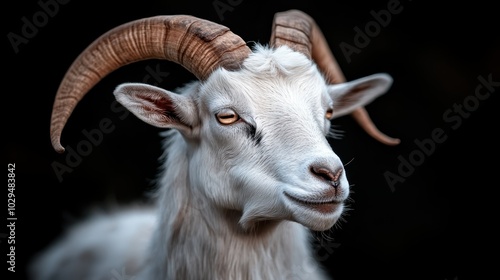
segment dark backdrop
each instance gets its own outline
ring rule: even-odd
[[[496,113],[500,80],[497,10],[485,1],[435,3],[431,1],[390,0],[374,1],[259,1],[242,0],[172,1],[97,1],[41,0],[4,3],[4,40],[3,89],[5,164],[15,163],[15,239],[16,273],[7,272],[8,237],[12,233],[4,225],[0,231],[2,267],[9,279],[23,279],[26,261],[61,234],[66,223],[78,220],[92,207],[109,203],[118,204],[141,200],[155,178],[160,154],[160,130],[145,124],[115,107],[112,91],[119,83],[145,80],[171,90],[192,79],[192,75],[178,65],[154,60],[136,63],[113,72],[92,89],[76,109],[63,133],[63,144],[74,147],[86,138],[84,131],[98,130],[100,121],[107,119],[113,127],[89,153],[73,164],[72,171],[57,175],[53,168],[54,164],[69,165],[66,156],[55,153],[49,142],[49,123],[52,103],[60,81],[70,64],[84,48],[101,34],[122,23],[140,18],[163,14],[190,14],[226,25],[245,40],[264,43],[269,40],[272,18],[275,12],[296,8],[309,13],[321,27],[348,80],[379,72],[386,72],[393,76],[394,84],[388,93],[366,107],[381,130],[403,141],[398,147],[384,146],[368,136],[347,116],[333,121],[344,133],[343,139],[330,141],[334,150],[347,165],[348,178],[353,185],[352,204],[345,221],[328,235],[334,240],[313,244],[319,257],[335,280],[360,279],[366,274],[372,279],[480,279],[498,253],[493,251],[494,224],[498,221],[495,196],[498,150],[495,132],[498,128]],[[6,213],[8,190],[4,192],[2,213]],[[359,30],[371,34],[363,40]]]

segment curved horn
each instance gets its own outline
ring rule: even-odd
[[[130,63],[150,59],[164,59],[180,64],[201,80],[205,80],[216,68],[221,67],[231,70],[238,69],[243,61],[251,51],[240,37],[234,34],[226,27],[209,21],[186,15],[176,15],[172,16],[159,16],[136,20],[119,26],[109,31],[98,38],[79,55],[67,71],[58,89],[53,106],[50,131],[52,144],[55,150],[61,153],[65,151],[60,142],[61,134],[67,121],[77,104],[90,89],[108,74],[117,69]]]
[[[333,84],[338,83],[346,82],[346,79],[330,49],[324,36],[317,24],[310,16],[303,12],[298,10],[290,10],[288,11],[276,13],[274,17],[271,38],[270,42],[271,46],[277,46],[286,45],[294,50],[302,53],[313,60],[317,64],[319,69],[323,72],[329,83]],[[379,131],[369,116],[365,108],[361,107],[351,113],[352,116],[361,127],[371,136],[377,140],[387,145],[396,145],[400,143],[399,139],[390,137]]]

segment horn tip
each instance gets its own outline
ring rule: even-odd
[[[378,141],[386,145],[391,146],[395,146],[401,143],[401,140],[398,138],[394,138],[387,135],[379,131],[376,132],[378,133],[369,133],[370,135]]]
[[[401,143],[401,140],[399,138],[395,138],[387,137],[383,143],[387,145],[393,146],[397,145]]]
[[[65,149],[61,144],[58,138],[56,139],[52,139],[52,145],[55,151],[62,154],[63,153],[65,152]]]

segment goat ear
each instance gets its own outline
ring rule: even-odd
[[[120,103],[141,120],[151,125],[162,128],[176,128],[181,130],[185,130],[191,128],[196,123],[197,113],[195,106],[189,98],[151,85],[136,83],[127,83],[119,85],[115,90],[114,94],[118,102]]]
[[[372,102],[376,98],[386,92],[392,84],[393,79],[390,75],[383,73],[378,73],[348,82],[339,84],[329,85],[328,88],[328,92],[333,100],[333,118],[339,117],[350,113],[356,109],[364,106]]]

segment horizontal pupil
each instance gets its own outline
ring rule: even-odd
[[[225,119],[233,118],[236,116],[232,115],[221,115],[220,118]]]

